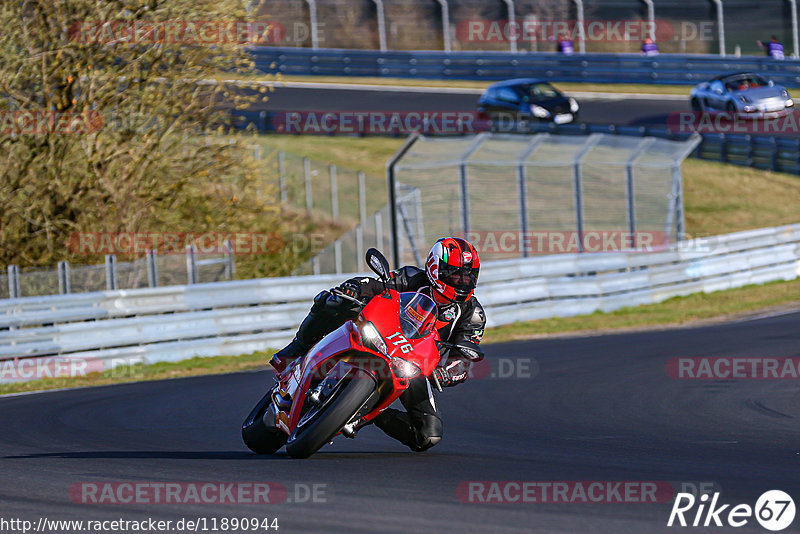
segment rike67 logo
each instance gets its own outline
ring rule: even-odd
[[[704,494],[696,498],[692,493],[677,493],[668,521],[666,526],[717,527],[728,526],[737,528],[745,526],[755,517],[756,521],[764,528],[771,531],[782,531],[791,525],[795,517],[796,510],[794,501],[788,494],[780,490],[770,490],[760,495],[753,508],[748,504],[739,504],[735,505],[719,503],[720,493],[715,493],[711,496]]]

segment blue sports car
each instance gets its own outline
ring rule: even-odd
[[[698,85],[691,91],[691,103],[693,111],[704,112],[726,112],[734,116],[753,118],[769,118],[781,116],[790,113],[794,110],[794,103],[788,91],[783,87],[754,73],[737,73],[724,75]]]

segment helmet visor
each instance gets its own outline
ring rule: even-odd
[[[453,288],[458,294],[467,294],[476,287],[479,269],[470,267],[455,267],[442,262],[439,269],[439,279],[448,286]]]

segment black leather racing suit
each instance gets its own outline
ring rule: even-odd
[[[400,399],[407,412],[388,408],[374,419],[375,424],[388,435],[403,443],[415,451],[423,451],[437,444],[442,438],[442,422],[429,381],[424,375],[412,380]],[[437,329],[442,340],[451,343],[466,341],[479,344],[482,338],[485,326],[485,312],[474,296],[466,302],[438,307]],[[298,331],[297,337],[302,339],[307,346],[314,344],[325,335],[354,317],[356,312],[344,310],[328,291],[324,291],[315,298],[310,312]],[[422,292],[430,295],[430,284],[425,271],[413,266],[406,266],[392,272],[387,287],[402,292]],[[348,280],[346,284],[358,284],[361,296],[373,297],[382,293],[384,289],[383,282],[374,278],[365,277]],[[447,362],[460,358],[466,368],[470,363],[458,355],[447,354]]]

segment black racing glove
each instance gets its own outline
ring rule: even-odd
[[[466,381],[470,367],[470,362],[463,358],[459,357],[454,357],[448,359],[444,365],[436,368],[433,374],[438,381],[441,387],[452,387]]]
[[[336,288],[337,290],[351,298],[359,298],[361,293],[361,289],[360,285],[351,281],[347,281],[342,284]]]
[[[327,303],[332,309],[348,313],[358,313],[363,307],[363,303],[360,305],[356,304],[351,301],[336,294],[341,293],[351,298],[358,299],[361,293],[361,289],[358,283],[351,281],[347,281],[330,291]]]

